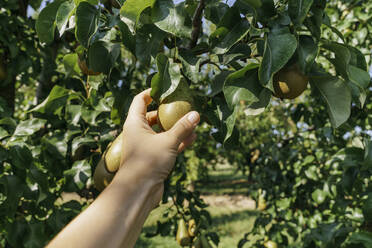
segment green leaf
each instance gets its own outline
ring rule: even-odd
[[[11,146],[9,151],[12,159],[12,165],[13,165],[20,169],[24,170],[27,168],[29,168],[32,163],[33,159],[31,151],[30,151],[26,145],[27,144],[16,144],[18,145]]]
[[[37,112],[47,114],[53,114],[60,115],[63,108],[64,107],[66,106],[68,101],[74,99],[78,99],[79,97],[76,93],[71,90],[66,89],[60,86],[56,85],[57,86],[54,86],[49,95],[43,102],[31,110],[29,111],[33,112]]]
[[[223,91],[228,105],[231,110],[240,105],[240,101],[245,101],[247,105],[249,105],[255,102],[259,101],[259,95],[262,89],[262,87],[259,82],[257,74],[257,69],[259,65],[252,63],[240,70],[230,74],[226,79],[224,85]]]
[[[324,41],[323,47],[331,51],[335,54],[335,59],[328,58],[336,68],[336,72],[351,83],[350,86],[352,90],[353,97],[359,101],[361,107],[363,106],[366,98],[366,93],[365,89],[369,86],[370,79],[369,75],[367,71],[356,66],[360,65],[364,66],[363,61],[358,62],[359,58],[359,54],[354,52],[356,51],[346,46],[346,45],[334,42]]]
[[[116,61],[120,54],[120,45],[121,44],[102,41],[97,41],[90,46],[88,50],[88,54],[89,66],[92,70],[98,72],[102,72],[106,74],[108,74],[114,66]]]
[[[56,132],[49,136],[43,136],[42,141],[43,145],[54,158],[56,160],[63,159],[66,157],[68,145],[65,139],[65,134],[60,132]]]
[[[39,195],[36,202],[38,204],[42,201],[46,199],[48,197],[49,189],[48,177],[40,170],[35,166],[33,164],[30,169],[30,171],[29,175],[33,182],[37,183],[38,185],[38,189]]]
[[[370,222],[372,221],[372,193],[370,193],[369,192],[368,197],[363,203],[363,209],[362,207],[363,214],[365,221]]]
[[[351,110],[351,95],[350,91],[345,82],[338,78],[327,74],[320,76],[313,76],[310,80],[314,86],[318,89],[322,97],[326,103],[328,108],[329,115],[331,120],[332,126],[336,128],[345,122],[349,118]]]
[[[352,244],[356,244],[358,245],[362,244],[365,248],[372,248],[372,233],[370,232],[353,232],[348,240],[348,243]]]
[[[133,33],[135,32],[137,24],[140,18],[141,13],[148,7],[152,7],[155,2],[155,0],[144,0],[140,1],[136,0],[126,0],[122,6],[120,10],[120,12],[121,20],[128,26],[130,31]]]
[[[297,50],[298,58],[298,62],[297,62],[303,72],[309,72],[313,64],[318,53],[319,49],[317,45],[311,36],[302,35],[299,37],[299,41]]]
[[[78,63],[78,55],[75,53],[71,54],[68,54],[63,57],[63,64],[67,75],[65,76],[69,77],[73,75],[79,75],[80,69]]]
[[[35,118],[33,118],[28,120],[22,121],[18,124],[13,136],[29,136],[35,133],[45,126],[46,120]]]
[[[220,93],[223,89],[224,83],[226,79],[233,71],[226,70],[222,70],[220,73],[215,76],[212,80],[211,88],[211,92],[208,95],[208,96],[213,97]]]
[[[9,134],[4,128],[0,127],[0,140],[8,136],[9,136]],[[1,163],[1,159],[0,161]]]
[[[119,26],[121,33],[122,41],[125,47],[134,55],[136,55],[136,38],[130,31],[128,26],[123,22],[119,22],[118,26]]]
[[[305,19],[304,23],[305,25],[310,31],[314,37],[318,40],[320,39],[321,33],[321,27],[323,20],[324,11],[322,8],[314,7],[316,8],[312,8],[311,11],[314,14],[310,17]]]
[[[241,59],[245,59],[250,58],[251,52],[250,46],[244,43],[238,43],[232,47],[227,53],[223,55],[223,64],[228,64],[237,60]]]
[[[270,102],[272,94],[272,92],[266,88],[262,88],[261,91],[258,96],[258,101],[253,103],[247,107],[245,108],[244,113],[248,116],[252,116],[257,115],[263,113]]]
[[[87,2],[83,1],[78,6],[76,10],[76,26],[75,35],[77,39],[83,46],[88,47],[90,43],[90,40],[93,35],[97,30],[98,29],[99,13],[95,6],[92,5]]]
[[[135,45],[136,45],[135,54],[139,61],[140,61],[145,65],[149,65],[151,60],[151,56],[155,58],[159,51],[162,41],[166,34],[166,33],[159,29],[159,28],[152,24],[147,24],[149,25],[145,25],[137,31]]]
[[[243,18],[233,26],[233,28],[228,30],[223,36],[223,37],[224,38],[220,37],[219,41],[213,49],[213,51],[217,54],[223,54],[227,52],[231,47],[242,39],[248,34],[250,29],[250,25],[248,21],[244,18]]]
[[[262,5],[260,8],[256,9],[257,13],[257,19],[260,21],[264,22],[268,21],[271,17],[275,16],[276,12],[274,2],[273,0],[261,0],[262,4]]]
[[[288,30],[279,30],[281,31],[270,32],[267,36],[265,44],[264,54],[259,70],[259,78],[261,83],[265,86],[271,79],[274,73],[278,72],[289,60],[291,58],[297,47],[297,41],[294,35],[290,34]]]
[[[233,133],[236,120],[237,117],[238,107],[235,107],[233,112],[226,112],[226,109],[220,109],[221,112],[223,117],[227,114],[226,118],[223,118],[225,124],[227,129],[226,134],[224,138],[224,142],[227,142],[230,137],[231,137]]]
[[[261,7],[262,5],[262,4],[261,0],[240,0],[243,2],[251,6],[256,9]]]
[[[84,136],[86,137],[77,137],[73,139],[72,144],[71,151],[73,156],[77,155],[75,154],[78,149],[83,146],[87,146],[92,147],[96,146],[96,142],[93,137],[89,136]]]
[[[288,3],[288,11],[293,23],[298,24],[296,25],[301,25],[304,20],[306,17],[313,3],[313,0],[289,0]]]
[[[2,204],[8,208],[5,210],[8,216],[13,216],[18,206],[19,201],[22,196],[25,189],[25,185],[21,179],[18,176],[14,175],[5,175],[0,178],[0,184],[4,185],[4,192],[7,197],[5,203]]]
[[[236,120],[238,111],[238,107],[234,108],[234,110],[230,109],[224,99],[216,96],[213,100],[214,102],[213,109],[205,113],[209,119],[212,123],[219,131],[218,133],[214,134],[215,138],[221,142],[226,143],[231,138],[233,133]]]
[[[312,194],[312,198],[318,205],[323,203],[325,200],[327,195],[326,192],[323,191],[319,189],[316,189]]]
[[[152,20],[157,27],[164,31],[172,34],[175,36],[180,37],[191,38],[191,20],[186,12],[185,7],[183,2],[179,4],[175,5],[172,0],[157,0],[152,9]]]
[[[151,81],[151,95],[154,100],[161,102],[168,96],[174,92],[180,82],[181,78],[181,74],[179,66],[177,63],[174,63],[169,60],[168,57],[163,54],[159,54],[156,58],[156,62],[158,71],[153,77]]]
[[[365,143],[366,143],[365,146],[364,163],[365,165],[370,167],[371,169],[372,165],[372,141],[370,140],[371,141],[366,140]]]
[[[218,24],[215,31],[211,34],[209,38],[209,42],[211,47],[215,47],[229,32],[232,28],[233,29],[236,24],[242,22],[242,19],[240,15],[239,9],[235,7],[230,7],[226,12]]]
[[[208,20],[217,25],[226,13],[228,11],[229,7],[227,4],[219,2],[212,2],[208,4],[207,3],[204,12],[204,17]]]
[[[71,169],[65,171],[64,174],[66,176],[67,180],[67,184],[70,184],[69,186],[71,187],[71,183],[79,189],[83,189],[85,187],[86,183],[91,176],[91,168],[89,163],[85,160],[80,160],[82,161],[76,161],[73,165]]]
[[[52,42],[54,39],[54,34],[56,25],[55,21],[57,12],[60,5],[65,1],[63,0],[57,0],[47,5],[40,13],[36,22],[35,26],[40,42],[48,44]]]
[[[333,52],[335,56],[335,59],[328,59],[335,65],[337,73],[340,74],[346,79],[348,78],[347,73],[347,69],[350,62],[351,56],[350,51],[342,44],[334,42],[324,41],[324,44],[321,46]]]
[[[30,223],[29,226],[29,231],[27,236],[27,240],[24,244],[24,247],[41,247],[45,245],[46,241],[48,241],[48,237],[46,234],[45,227],[46,225],[45,224],[40,222],[35,222],[37,223]]]
[[[66,1],[60,5],[56,14],[56,25],[58,29],[60,37],[61,36],[62,36],[66,29],[68,22],[74,11],[75,7],[75,5],[73,1]]]
[[[188,50],[184,49],[180,49],[179,52],[179,57],[177,57],[181,60],[182,66],[182,70],[185,76],[189,79],[194,82],[199,82],[199,75],[200,65],[201,59]]]

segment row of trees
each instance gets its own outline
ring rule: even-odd
[[[175,3],[171,0],[81,1],[58,0],[49,2],[36,18],[28,16],[28,8],[39,9],[41,0],[6,0],[0,11],[0,164],[0,244],[6,247],[39,247],[45,245],[58,231],[87,206],[89,201],[98,195],[92,184],[92,174],[109,142],[118,134],[133,96],[145,88],[152,87],[155,101],[149,109],[156,109],[159,102],[173,93],[181,81],[187,81],[202,119],[198,132],[200,137],[194,147],[179,157],[175,169],[166,184],[163,202],[173,199],[177,211],[164,222],[159,222],[156,234],[175,235],[178,219],[195,219],[199,226],[198,235],[203,234],[211,243],[218,244],[218,234],[206,231],[213,222],[198,193],[186,189],[189,183],[205,176],[205,167],[225,159],[247,174],[252,182],[253,197],[264,206],[252,232],[245,235],[238,245],[242,247],[261,247],[269,240],[283,247],[328,247],[332,246],[369,247],[371,243],[372,199],[370,184],[372,160],[371,128],[370,77],[367,71],[371,46],[371,4],[361,1],[282,0],[238,0],[230,4],[215,0],[189,0]],[[278,72],[293,65],[310,82],[309,87],[301,97],[291,101],[274,98]],[[64,202],[60,200],[62,192],[77,192],[83,200]]]

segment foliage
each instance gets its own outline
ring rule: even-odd
[[[179,157],[174,172],[167,182],[163,202],[172,199],[177,212],[158,224],[155,235],[172,233],[179,218],[193,218],[199,222],[201,231],[214,243],[218,244],[218,234],[207,231],[212,221],[197,191],[185,190],[190,182],[203,176],[203,167],[225,158],[242,170],[255,182],[256,199],[265,198],[268,206],[256,222],[254,230],[239,242],[253,241],[259,247],[268,238],[284,246],[368,246],[370,238],[370,212],[371,146],[368,136],[358,146],[349,144],[342,136],[354,133],[357,126],[364,131],[371,129],[370,78],[366,68],[371,56],[364,56],[371,44],[371,4],[360,1],[282,0],[237,0],[230,4],[215,0],[188,0],[175,3],[171,0],[81,1],[51,0],[35,19],[27,16],[27,6],[39,9],[41,1],[6,0],[0,11],[0,57],[8,72],[5,80],[0,81],[0,203],[1,209],[0,228],[1,245],[11,247],[41,247],[48,241],[99,193],[92,186],[91,176],[103,152],[123,124],[132,96],[151,85],[155,103],[149,107],[154,110],[157,104],[176,89],[181,80],[186,80],[193,92],[197,107],[202,116],[199,141],[192,150]],[[299,101],[288,102],[272,99],[273,77],[280,69],[295,62],[310,79],[311,87]],[[83,200],[64,202],[60,199],[63,192],[77,192]],[[85,62],[90,70],[103,73],[96,76],[83,74],[79,66],[79,59]],[[251,152],[261,151],[257,158],[251,161]],[[252,234],[259,238],[250,240]]]

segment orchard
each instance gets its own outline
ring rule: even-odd
[[[372,247],[372,87],[371,83],[372,23],[372,2],[359,0],[129,0],[2,0],[0,10],[0,247],[44,247],[57,233],[90,204],[111,181],[120,165],[122,147],[121,130],[134,95],[150,87],[153,101],[148,110],[157,110],[158,116],[154,131],[160,132],[170,129],[178,119],[191,110],[197,110],[202,118],[196,130],[198,138],[192,146],[178,156],[174,169],[165,183],[165,190],[159,208],[165,207],[151,230],[142,229],[149,243],[156,237],[169,238],[179,247],[255,247],[259,248],[296,247]],[[239,228],[239,239],[226,245],[222,241],[226,235],[218,232],[213,212],[203,199],[203,193],[221,164],[227,165],[247,181],[241,192],[255,202],[254,220],[250,229]],[[67,200],[64,196],[72,193],[79,198]],[[139,243],[135,247],[150,247]]]

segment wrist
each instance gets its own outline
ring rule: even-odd
[[[126,189],[136,191],[144,197],[145,197],[147,202],[153,203],[153,207],[157,206],[161,200],[164,188],[164,184],[163,180],[160,180],[154,177],[153,173],[149,173],[149,165],[144,162],[140,161],[126,161],[120,168],[115,175],[113,179],[112,184],[116,185],[120,188],[126,188]]]

